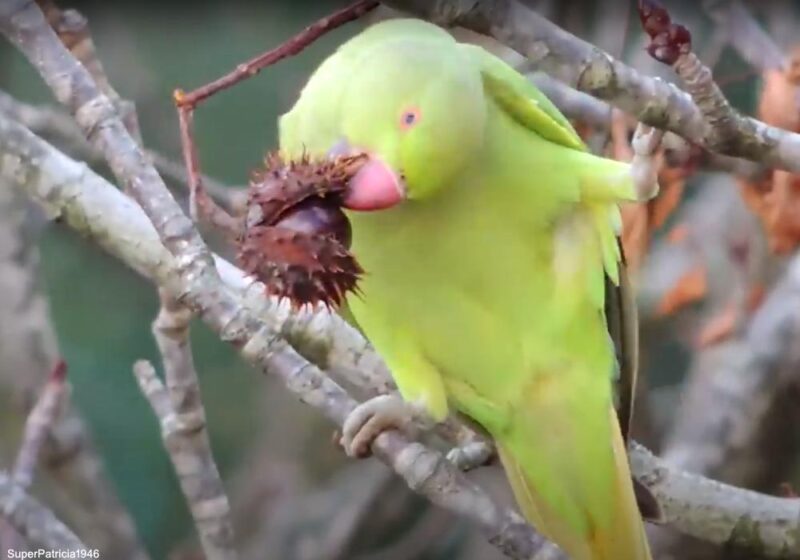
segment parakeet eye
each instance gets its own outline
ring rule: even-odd
[[[401,115],[400,122],[400,128],[403,130],[407,130],[411,128],[417,124],[421,117],[420,110],[417,108],[410,108],[403,111]]]

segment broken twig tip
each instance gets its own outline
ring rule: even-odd
[[[50,380],[57,383],[62,383],[66,380],[67,372],[67,364],[64,359],[59,359],[51,371],[50,376]]]

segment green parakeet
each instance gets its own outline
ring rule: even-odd
[[[613,382],[632,365],[617,358],[607,319],[607,307],[615,307],[615,329],[620,328],[618,298],[607,298],[621,282],[618,202],[637,199],[631,165],[591,155],[569,123],[546,97],[516,71],[480,47],[459,43],[443,30],[423,21],[403,19],[377,23],[340,47],[311,77],[295,106],[280,119],[280,144],[283,157],[324,156],[341,145],[370,154],[369,162],[352,181],[345,203],[353,230],[353,251],[365,270],[360,295],[348,299],[353,316],[390,367],[403,399],[419,404],[437,421],[454,409],[480,424],[494,439],[517,502],[529,521],[577,560],[639,560],[651,558],[631,482],[625,443],[633,383],[627,376],[619,384],[620,416],[615,415]]]

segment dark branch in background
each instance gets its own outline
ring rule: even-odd
[[[59,361],[54,367],[47,380],[37,402],[30,412],[26,422],[21,445],[11,474],[13,481],[25,490],[29,488],[33,481],[34,473],[44,441],[55,422],[66,386],[67,367],[65,362]]]
[[[86,547],[74,533],[53,515],[53,513],[27,494],[19,485],[15,484],[8,474],[0,471],[0,516],[8,521],[11,526],[33,546],[45,548],[52,550],[73,551],[88,551]]]
[[[731,492],[732,486],[710,480],[702,490],[706,508],[686,508],[682,506],[687,502],[694,501],[697,497],[686,493],[695,491],[691,484],[687,485],[688,478],[697,476],[671,466],[668,461],[655,458],[645,449],[634,443],[631,452],[632,468],[639,480],[651,490],[662,507],[666,523],[682,527],[685,533],[715,544],[741,548],[754,557],[784,558],[795,557],[800,551],[800,542],[796,530],[797,523],[800,516],[800,500],[777,498],[742,489]]]
[[[561,112],[571,120],[575,120],[599,130],[607,130],[610,124],[612,107],[607,103],[588,94],[577,90],[543,72],[537,72],[527,77],[558,107]]]
[[[23,436],[11,474],[11,479],[22,491],[27,491],[33,483],[34,475],[44,441],[55,422],[66,386],[65,382],[67,369],[65,362],[59,361],[54,367],[49,376],[36,403],[30,412],[26,421]],[[0,547],[4,552],[4,557],[9,558],[11,550],[21,550],[23,547],[15,530],[11,527],[0,524]]]
[[[776,69],[781,69],[785,67],[786,61],[785,53],[781,50],[748,11],[740,0],[702,0],[702,6],[716,24],[718,28],[723,30],[727,39],[745,61],[759,70]]]
[[[149,402],[160,423],[163,442],[172,462],[196,525],[206,558],[210,560],[234,560],[238,558],[234,543],[234,535],[229,502],[213,456],[206,428],[206,414],[202,403],[199,384],[193,361],[189,337],[190,311],[175,301],[163,288],[160,292],[161,308],[153,326],[153,333],[162,356],[165,383],[160,380],[150,362],[140,361],[134,367],[134,373],[142,392]]]
[[[797,391],[800,331],[794,306],[798,300],[800,283],[796,274],[798,263],[796,258],[761,305],[749,319],[741,334],[711,347],[696,350],[676,402],[665,403],[671,422],[661,449],[661,456],[670,465],[739,486],[774,492],[781,482],[792,476],[797,454],[797,439],[800,411],[797,407]],[[732,245],[749,256],[747,268],[753,271],[744,289],[757,283],[773,285],[772,276],[782,271],[777,258],[767,255],[764,235],[757,220],[745,206],[730,177],[721,175],[705,180],[677,218],[688,238],[679,244],[661,243],[650,255],[648,266],[652,268],[643,279],[644,300],[661,301],[664,285],[668,286],[692,267],[703,264],[709,279],[709,291],[701,310],[687,310],[674,319],[679,324],[696,320],[698,312],[705,317],[727,304],[734,290],[740,290],[735,261],[728,260],[726,253]],[[673,532],[658,531],[653,540],[654,549],[689,558],[688,550],[697,548],[697,542],[690,543]],[[652,313],[652,303],[645,303],[645,313]],[[711,558],[711,551],[705,551],[699,558]],[[737,531],[742,532],[750,526],[745,523]],[[760,548],[755,542],[754,557]],[[653,289],[662,292],[654,298]]]
[[[195,310],[218,335],[239,349],[247,361],[282,379],[287,387],[340,426],[357,404],[340,386],[328,378],[320,369],[306,361],[263,321],[245,308],[234,294],[224,286],[214,266],[214,260],[191,221],[184,215],[135,141],[126,131],[109,100],[97,89],[88,73],[63,47],[46,23],[37,7],[30,0],[19,0],[0,5],[0,29],[27,57],[52,89],[58,100],[68,106],[91,142],[101,149],[119,182],[129,190],[151,221],[164,245],[174,257],[181,285],[178,293],[181,300]],[[526,558],[552,550],[552,545],[530,528],[519,515],[494,503],[482,489],[469,481],[440,455],[394,431],[381,434],[373,446],[374,453],[404,478],[410,487],[443,507],[454,510],[478,523],[494,545],[513,557]]]
[[[101,153],[90,145],[72,117],[61,110],[47,106],[37,106],[22,102],[0,90],[0,111],[20,122],[36,133],[50,139],[66,151],[94,165],[106,162]],[[247,193],[245,188],[229,186],[213,178],[202,175],[201,180],[208,193],[217,203],[230,210],[242,209],[246,203]],[[167,179],[181,192],[185,192],[188,184],[188,177],[182,164],[152,150],[146,150],[147,154],[160,174]]]
[[[75,9],[61,10],[54,0],[35,0],[42,11],[47,21],[64,45],[89,72],[99,88],[111,101],[117,108],[129,133],[141,144],[141,135],[139,127],[137,114],[133,103],[122,99],[110,83],[95,48],[89,29],[87,19]]]
[[[588,94],[576,90],[544,73],[535,73],[530,79],[568,118],[601,130],[608,129],[612,107],[607,103]],[[761,177],[766,171],[766,167],[750,160],[728,156],[708,151],[691,144],[675,133],[667,133],[662,141],[662,146],[686,164],[695,165],[704,170],[725,171],[739,176],[753,179]]]
[[[10,422],[14,416],[23,418],[27,415],[59,354],[46,300],[39,286],[39,259],[36,243],[38,237],[37,228],[32,225],[33,209],[11,186],[11,182],[4,179],[0,182],[0,294],[0,330],[2,337],[0,352],[2,390],[14,404],[3,409],[3,422]],[[45,439],[41,460],[43,471],[42,481],[55,508],[73,514],[67,518],[92,546],[113,557],[142,559],[147,557],[137,538],[132,520],[120,503],[104,471],[102,463],[82,420],[65,395],[61,413]]]
[[[591,45],[559,28],[516,0],[476,1],[440,0],[434,3],[423,0],[389,0],[386,4],[443,25],[460,25],[495,38],[530,59],[537,68],[558,77],[579,90],[592,94],[633,115],[643,123],[673,132],[709,150],[756,161],[763,164],[793,171],[800,171],[800,135],[772,127],[734,112],[732,125],[709,118],[708,107],[698,106],[690,95],[669,83],[641,75],[637,71]]]

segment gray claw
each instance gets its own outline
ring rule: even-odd
[[[343,425],[340,442],[349,457],[369,457],[371,444],[382,432],[390,429],[409,430],[414,418],[414,412],[411,408],[401,397],[394,395],[380,395],[360,404],[348,415]]]
[[[642,123],[638,123],[631,144],[634,152],[634,156],[630,166],[636,188],[638,201],[646,201],[658,194],[658,162],[655,156],[664,134],[662,130],[656,129]]]

